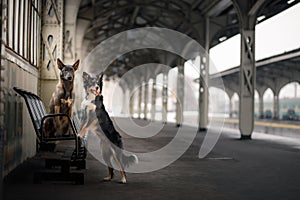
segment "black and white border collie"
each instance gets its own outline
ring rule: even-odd
[[[80,137],[85,137],[89,131],[95,134],[100,138],[101,142],[100,146],[102,154],[103,159],[108,167],[109,176],[103,179],[106,181],[110,181],[114,176],[114,169],[112,165],[112,160],[117,165],[121,175],[121,183],[126,183],[126,175],[123,167],[127,167],[132,164],[138,162],[138,159],[136,155],[132,154],[128,156],[123,153],[123,145],[122,138],[118,131],[116,130],[110,117],[107,112],[103,103],[102,89],[103,85],[103,74],[101,73],[94,77],[90,76],[87,72],[83,72],[83,80],[86,96],[82,103],[83,117],[79,134]]]

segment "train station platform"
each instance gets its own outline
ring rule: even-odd
[[[128,174],[127,178],[128,184],[118,184],[119,174],[117,174],[116,180],[104,183],[101,179],[107,175],[107,168],[92,156],[88,155],[84,185],[75,185],[64,183],[51,183],[33,184],[33,172],[44,167],[41,161],[34,158],[27,161],[19,166],[5,178],[4,187],[4,200],[61,200],[72,199],[77,200],[100,199],[104,200],[129,199],[157,200],[162,199],[231,199],[252,199],[300,199],[300,141],[296,139],[286,138],[258,133],[253,133],[253,140],[239,140],[239,133],[232,129],[224,128],[216,145],[205,159],[198,159],[199,148],[205,134],[200,132],[188,150],[177,160],[168,166],[157,171],[146,173]],[[172,139],[176,133],[178,128],[173,124],[166,124],[161,133],[150,138],[139,140],[128,137],[124,137],[125,148],[142,150],[147,149],[154,149]],[[182,127],[189,135],[190,127]],[[140,124],[145,124],[145,120],[135,120]]]

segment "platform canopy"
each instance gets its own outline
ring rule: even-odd
[[[83,41],[87,46],[87,53],[100,43],[111,36],[127,30],[143,27],[162,27],[178,31],[194,39],[204,46],[207,38],[210,48],[225,40],[239,33],[240,29],[238,17],[235,6],[234,1],[230,0],[162,0],[159,1],[151,0],[140,1],[136,0],[81,0],[77,16],[77,24],[79,20],[86,28]],[[151,49],[132,52],[117,61],[106,71],[106,75],[110,76],[114,75],[121,76],[132,67],[146,62],[157,61],[157,55],[161,53]],[[257,19],[257,24],[271,17],[297,3],[299,1],[267,0],[256,0],[254,4],[253,10],[257,9],[263,5]],[[205,23],[207,18],[209,18],[209,38],[205,37],[206,29]]]

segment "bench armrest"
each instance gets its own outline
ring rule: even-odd
[[[78,155],[79,149],[78,145],[79,141],[77,134],[77,130],[74,124],[74,122],[70,117],[69,115],[62,113],[59,113],[55,114],[48,114],[43,117],[41,121],[40,132],[42,133],[41,136],[41,141],[52,141],[69,140],[75,140],[75,143],[76,155]],[[44,127],[44,123],[47,118],[60,117],[58,116],[67,117],[69,123],[71,127],[74,134],[73,137],[66,137],[48,138],[49,139],[44,138],[43,133]]]

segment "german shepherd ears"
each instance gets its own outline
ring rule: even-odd
[[[62,70],[62,69],[65,65],[58,57],[57,60],[57,65],[60,70]],[[73,66],[73,68],[75,72],[78,68],[80,60],[78,60],[73,64],[72,68]]]

